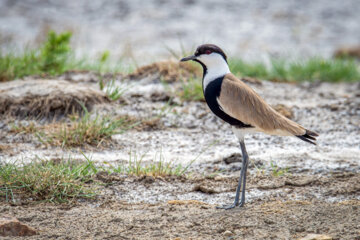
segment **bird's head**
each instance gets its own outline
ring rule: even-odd
[[[187,61],[192,60],[198,62],[206,67],[207,69],[219,66],[220,65],[226,64],[227,66],[227,58],[225,54],[222,49],[217,46],[213,44],[203,44],[205,45],[201,45],[196,49],[195,54],[181,59],[181,61]]]

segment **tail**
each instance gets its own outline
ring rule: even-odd
[[[295,136],[306,142],[316,145],[316,142],[313,141],[316,141],[316,137],[319,136],[318,134],[312,131],[308,130],[305,131],[307,132],[303,135],[301,135]]]

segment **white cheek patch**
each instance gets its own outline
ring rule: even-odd
[[[212,53],[208,55],[204,54],[199,56],[198,59],[200,61],[206,66],[207,70],[207,71],[204,77],[203,82],[204,89],[206,89],[207,85],[212,81],[216,79],[229,73],[230,73],[230,71],[227,63],[221,55],[217,53]]]

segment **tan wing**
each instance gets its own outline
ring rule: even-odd
[[[269,134],[282,135],[303,135],[307,132],[302,126],[288,119],[277,112],[269,105],[252,89],[247,85],[232,74],[230,73],[224,77],[219,98],[218,99],[219,104],[226,113],[246,124],[249,124],[253,126],[258,130]]]

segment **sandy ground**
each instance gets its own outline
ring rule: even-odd
[[[94,107],[94,112],[119,116],[128,115],[140,118],[151,118],[162,116],[158,127],[144,131],[131,130],[113,137],[115,141],[111,148],[90,148],[84,150],[87,155],[92,156],[94,161],[116,163],[129,160],[129,151],[141,155],[145,154],[144,161],[153,161],[156,155],[162,154],[164,159],[176,163],[186,164],[195,158],[197,163],[210,163],[221,160],[235,153],[240,152],[237,140],[233,134],[230,127],[212,115],[204,102],[181,102],[176,96],[173,101],[173,105],[169,106],[168,99],[169,95],[175,95],[181,85],[177,82],[165,85],[156,77],[149,77],[137,80],[129,79],[119,76],[116,84],[127,88],[123,96],[123,101],[118,103],[98,105]],[[337,84],[317,83],[290,84],[265,82],[251,85],[264,99],[272,105],[282,104],[293,113],[293,120],[320,134],[317,146],[313,146],[292,137],[276,137],[262,134],[250,135],[246,137],[246,143],[249,154],[253,162],[261,162],[268,168],[273,161],[280,167],[287,167],[299,171],[310,171],[316,173],[345,170],[350,171],[359,171],[360,139],[360,110],[359,83],[343,83]],[[36,155],[47,157],[58,158],[75,153],[56,148],[50,149],[39,145],[38,141],[22,135],[5,134],[11,126],[7,125],[11,120],[4,120],[0,129],[3,133],[1,140],[4,144],[13,143],[8,152],[0,153],[6,161],[12,161],[18,158],[30,159]],[[88,88],[94,91],[99,89],[95,76],[91,74],[72,73],[59,77],[68,79],[69,83],[81,85],[80,89]],[[64,82],[59,82],[60,88]],[[40,93],[42,88],[36,88]]]
[[[329,235],[336,239],[360,239],[360,146],[360,106],[359,83],[343,83],[339,84],[317,83],[292,84],[265,82],[250,85],[272,105],[283,103],[293,114],[293,119],[320,134],[317,147],[293,138],[284,138],[261,135],[248,136],[246,140],[250,161],[246,208],[228,211],[218,210],[214,206],[232,202],[240,168],[240,158],[238,144],[229,127],[214,117],[203,102],[182,102],[177,98],[173,99],[175,106],[167,107],[167,97],[181,85],[177,82],[165,85],[152,76],[137,80],[119,76],[116,84],[131,86],[124,94],[123,99],[116,103],[106,103],[95,105],[94,110],[101,114],[110,113],[116,117],[125,114],[140,117],[162,116],[159,123],[153,128],[129,131],[123,134],[114,136],[112,145],[97,148],[87,147],[81,150],[99,164],[105,161],[111,164],[119,164],[128,162],[130,151],[139,155],[146,153],[144,162],[159,160],[153,157],[161,153],[166,161],[185,164],[196,158],[190,168],[188,177],[170,177],[155,179],[151,177],[111,176],[97,176],[97,181],[107,183],[99,188],[96,200],[81,200],[70,205],[37,204],[19,201],[15,204],[0,203],[0,213],[12,215],[39,230],[39,234],[30,239],[237,239],[296,239],[311,233],[319,233]],[[3,163],[17,160],[30,161],[37,155],[48,159],[71,156],[82,159],[78,149],[64,150],[60,148],[43,146],[30,134],[17,134],[9,131],[12,120],[4,117],[0,123],[0,158]],[[90,73],[68,73],[58,78],[62,81],[99,91],[96,76]],[[274,164],[287,169],[285,175],[275,177],[272,172]],[[28,120],[20,120],[26,124]]]

